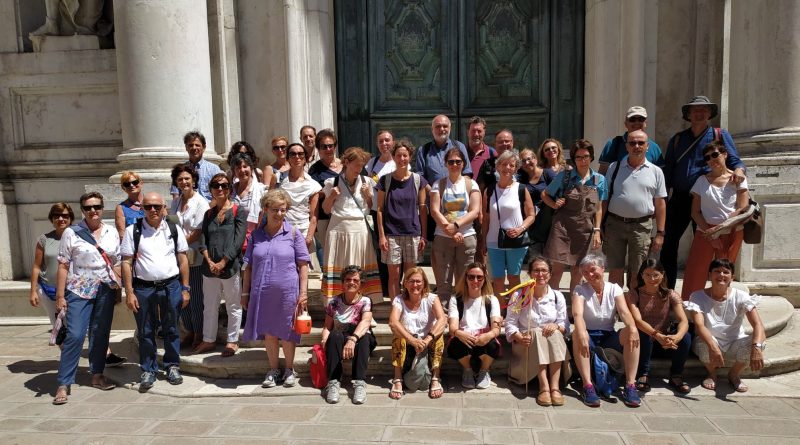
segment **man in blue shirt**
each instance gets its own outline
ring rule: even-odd
[[[185,163],[192,166],[198,174],[199,178],[198,191],[206,200],[211,201],[211,194],[208,185],[211,178],[216,174],[222,172],[219,166],[203,159],[203,155],[206,148],[206,140],[203,134],[197,131],[193,131],[186,134],[183,139],[186,150],[189,156],[189,160]],[[175,200],[179,192],[177,188],[174,184],[170,189],[170,193]]]
[[[696,96],[681,108],[683,119],[691,123],[690,127],[672,136],[667,145],[665,164],[663,168],[666,186],[671,195],[667,203],[665,235],[661,255],[661,259],[667,275],[669,288],[674,288],[677,278],[677,254],[681,237],[691,221],[691,209],[692,199],[690,191],[696,180],[702,175],[710,173],[702,154],[705,146],[715,140],[723,140],[729,154],[726,161],[727,167],[735,172],[731,180],[737,184],[745,179],[745,166],[739,157],[731,135],[727,130],[711,127],[708,122],[718,115],[718,106],[710,101],[706,96]]]
[[[599,171],[602,175],[606,173],[610,164],[614,162],[619,162],[626,158],[628,154],[626,144],[629,133],[639,130],[644,130],[646,127],[647,112],[645,108],[640,106],[633,106],[627,110],[624,122],[626,132],[609,140],[606,144],[599,158]],[[659,167],[663,167],[664,161],[661,148],[656,142],[648,138],[648,148],[645,156],[646,160]]]
[[[450,148],[457,147],[462,153],[465,159],[471,159],[464,144],[456,140],[450,139],[451,123],[449,119],[446,115],[438,115],[433,119],[431,128],[433,136],[433,140],[419,147],[417,151],[415,167],[415,172],[422,174],[429,184],[434,184],[440,179],[448,176],[447,167],[445,161],[445,154]],[[436,225],[434,220],[429,216],[427,228],[428,233],[426,237],[429,241],[433,241],[433,236]],[[468,162],[464,167],[463,174],[472,177],[472,171],[471,166]]]

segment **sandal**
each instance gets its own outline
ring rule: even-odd
[[[239,347],[240,346],[236,343],[228,343],[221,354],[222,357],[230,357],[234,355],[238,351]]]
[[[429,397],[432,399],[437,399],[442,397],[443,393],[443,388],[438,377],[431,378],[431,382],[429,392]]]
[[[536,399],[536,403],[541,406],[546,407],[552,406],[552,402],[549,390],[543,390],[541,391],[540,391]]]
[[[636,382],[636,387],[637,391],[645,393],[651,391],[651,386],[648,381],[648,377],[647,375],[643,375],[639,377],[639,378]]]
[[[709,390],[714,391],[716,388],[716,378],[710,376],[708,377],[702,381],[701,386],[706,389]]]
[[[677,392],[681,394],[688,394],[691,390],[689,386],[683,379],[681,375],[675,375],[670,377],[668,382],[669,386],[673,388]]]
[[[205,353],[211,351],[213,351],[215,347],[215,343],[202,341],[194,348],[193,353],[198,354]]]
[[[552,406],[563,406],[565,402],[564,399],[562,392],[558,389],[553,389],[550,391],[551,397]]]
[[[728,379],[729,382],[735,391],[741,393],[747,392],[750,389],[747,385],[742,382],[741,378],[733,379],[729,376]]]
[[[105,376],[101,374],[96,380],[93,377],[92,387],[103,391],[107,391],[116,388],[116,384],[108,381]]]
[[[392,387],[390,390],[389,396],[391,399],[398,400],[402,398],[404,394],[403,387],[403,380],[398,378],[391,381]],[[400,389],[395,389],[395,385],[399,385]]]
[[[54,405],[62,405],[67,403],[68,399],[68,395],[70,394],[70,390],[69,386],[63,385],[58,387],[54,399],[52,403]]]

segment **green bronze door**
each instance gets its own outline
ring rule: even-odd
[[[449,115],[453,124],[452,137],[466,142],[466,122],[476,114],[487,119],[487,142],[492,144],[494,132],[506,127],[513,131],[517,148],[538,145],[546,136],[568,141],[581,136],[583,116],[583,0],[335,0],[338,124],[340,147],[359,145],[375,151],[373,137],[378,129],[391,128],[397,137],[407,137],[418,145],[431,139],[430,122],[437,113]]]

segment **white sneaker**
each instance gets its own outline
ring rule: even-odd
[[[262,383],[262,388],[271,388],[277,386],[276,380],[279,375],[280,371],[277,369],[270,369],[267,373],[263,382]]]
[[[488,389],[491,383],[491,378],[488,370],[479,370],[476,380],[476,388],[481,389]]]
[[[365,402],[367,394],[366,391],[366,384],[364,380],[355,380],[352,382],[354,391],[353,396],[352,402],[357,405]]]
[[[283,378],[283,387],[292,387],[296,385],[297,381],[297,374],[291,368],[287,368],[284,373]]]
[[[339,402],[340,396],[340,382],[337,380],[330,380],[326,387],[326,399],[327,403],[331,404],[335,404]]]

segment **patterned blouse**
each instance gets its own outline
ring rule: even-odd
[[[119,286],[119,279],[100,254],[97,248],[76,235],[73,226],[66,229],[63,234],[60,242],[58,259],[59,263],[70,265],[66,285],[66,289],[85,299],[95,299],[98,290],[103,283],[112,287]],[[101,233],[98,244],[106,253],[112,265],[117,267],[120,263],[120,243],[119,234],[113,226],[101,223]],[[84,219],[77,226],[90,231]]]
[[[349,305],[345,303],[342,293],[331,299],[328,303],[325,309],[326,315],[332,317],[334,323],[333,330],[339,331],[347,334],[351,334],[362,319],[364,313],[371,312],[371,300],[367,297],[362,295],[359,300],[354,303]]]

